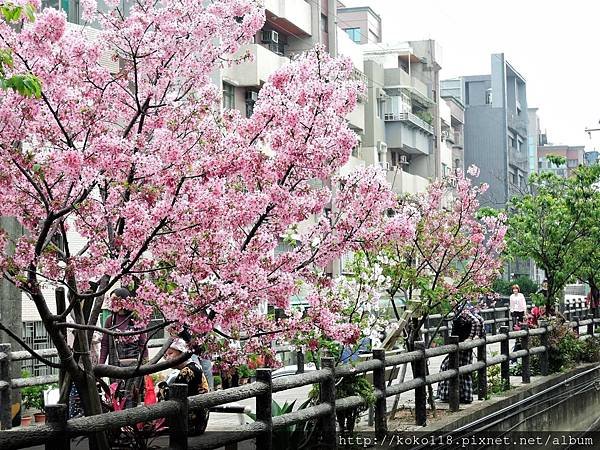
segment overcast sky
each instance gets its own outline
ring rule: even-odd
[[[547,130],[550,141],[572,145],[586,145],[587,149],[600,149],[600,131],[592,134],[592,142],[583,131],[587,127],[600,128],[600,37],[598,24],[600,20],[600,2],[587,0],[452,0],[341,0],[348,6],[369,6],[383,18],[383,41],[402,41],[426,39],[435,39],[442,47],[442,79],[465,75],[490,74],[490,54],[504,52],[507,59],[527,80],[528,107],[538,107],[542,128]]]

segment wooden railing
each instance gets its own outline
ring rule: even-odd
[[[416,350],[389,356],[381,349],[373,350],[373,359],[353,365],[335,366],[334,358],[322,358],[322,369],[272,380],[271,369],[257,369],[256,382],[239,387],[187,397],[187,385],[175,385],[168,400],[157,404],[97,415],[67,420],[67,405],[46,405],[48,424],[0,431],[0,449],[10,449],[45,444],[47,449],[69,449],[70,438],[166,417],[169,427],[169,447],[178,449],[195,448],[213,448],[253,438],[257,438],[257,449],[272,449],[271,438],[274,430],[310,420],[317,420],[321,431],[322,445],[334,448],[337,441],[336,412],[367,405],[360,395],[336,399],[335,388],[336,378],[353,374],[372,373],[376,401],[374,410],[376,435],[382,437],[387,431],[386,398],[414,389],[416,425],[426,425],[426,386],[445,380],[449,382],[449,403],[451,412],[459,409],[459,375],[478,372],[477,394],[480,400],[487,397],[487,367],[500,364],[504,389],[510,389],[509,365],[511,360],[520,359],[522,364],[522,382],[530,382],[530,356],[540,355],[541,375],[548,375],[548,334],[551,328],[542,320],[540,328],[510,332],[506,326],[501,326],[498,334],[458,343],[458,337],[448,335],[445,346],[426,348],[424,340],[416,343]],[[228,433],[208,434],[197,437],[187,437],[187,412],[211,407],[256,397],[256,422],[234,427]],[[320,384],[320,399],[316,405],[276,417],[271,417],[271,401],[274,393],[315,384]],[[7,344],[0,346],[0,393],[3,407],[2,418],[6,419],[7,392],[13,387],[24,386],[23,380],[8,380],[8,368],[12,355]],[[385,375],[386,367],[413,363],[414,379],[387,386]],[[589,317],[568,323],[578,330],[580,338],[592,336],[600,320]],[[450,355],[448,370],[426,376],[427,359],[444,355]],[[477,362],[464,366],[459,366],[458,352],[477,349]],[[501,354],[488,358],[487,345],[500,343]],[[522,350],[510,352],[509,339],[520,338]],[[531,336],[540,336],[542,345],[530,348]],[[579,331],[585,325],[586,331]]]

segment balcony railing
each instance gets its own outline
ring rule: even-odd
[[[401,121],[410,123],[410,124],[419,128],[428,133],[433,135],[434,131],[433,127],[423,120],[414,114],[407,112],[385,112],[385,121]]]

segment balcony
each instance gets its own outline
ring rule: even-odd
[[[384,81],[386,88],[399,88],[408,92],[413,100],[416,101],[425,106],[429,106],[435,103],[429,96],[427,85],[415,77],[410,75],[402,69],[398,68],[392,68],[390,69],[385,69],[384,76],[385,76]]]
[[[418,128],[423,131],[432,135],[434,134],[434,130],[432,126],[412,113],[406,112],[399,112],[395,113],[389,112],[385,112],[385,121],[395,121],[408,122],[409,126],[413,126]]]
[[[241,47],[239,51],[234,56],[234,58],[240,58],[248,52],[251,57],[251,59],[240,64],[235,64],[223,70],[223,78],[238,86],[245,87],[254,86],[258,86],[265,82],[274,71],[289,63],[288,57],[281,56],[258,44],[248,44]]]
[[[453,146],[454,147],[464,148],[464,137],[462,132],[458,132],[454,131],[456,132],[451,133]]]
[[[386,142],[389,148],[396,148],[401,149],[410,154],[425,155],[429,154],[432,141],[432,133],[424,132],[421,127],[408,120],[387,120],[385,124]]]
[[[523,137],[528,137],[527,125],[527,121],[518,116],[517,114],[511,111],[507,111],[507,123],[508,127],[515,131]]]
[[[296,34],[300,34],[312,35],[311,10],[310,2],[294,0],[260,0],[259,2],[267,11],[267,18],[270,22],[276,20],[281,28],[288,29]]]
[[[404,193],[418,193],[423,192],[427,189],[429,182],[427,179],[420,176],[411,174],[400,168],[391,166],[387,172],[387,180],[390,184],[395,192],[399,194]]]

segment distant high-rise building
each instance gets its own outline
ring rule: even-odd
[[[526,80],[505,58],[503,53],[491,55],[491,74],[478,76],[466,76],[455,79],[442,81],[442,96],[460,97],[465,106],[464,149],[465,167],[474,164],[480,168],[480,181],[488,183],[489,187],[484,200],[489,206],[504,207],[511,197],[522,192],[525,188],[530,166],[528,147],[529,124],[526,87]]]

